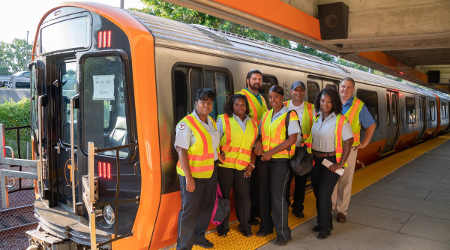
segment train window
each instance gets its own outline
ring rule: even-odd
[[[308,81],[307,84],[307,91],[308,101],[312,103],[314,103],[315,100],[320,91],[319,85],[315,82],[311,81]]]
[[[338,91],[338,87],[334,84],[328,84],[327,83],[326,88],[331,88],[337,91]]]
[[[77,75],[77,62],[65,62],[61,68],[60,76],[62,87],[62,94],[61,111],[63,115],[61,119],[62,141],[65,143],[70,143],[70,128],[71,124],[70,113],[70,99],[77,94],[78,90]],[[74,140],[77,145],[77,125],[78,109],[74,109],[74,129],[75,135]]]
[[[358,89],[357,92],[357,97],[363,101],[367,107],[369,111],[373,117],[377,122],[378,125],[378,100],[377,92],[363,89]]]
[[[415,98],[413,97],[407,97],[405,98],[406,106],[406,113],[408,124],[415,124],[416,122],[416,109]]]
[[[391,111],[392,115],[392,123],[393,125],[397,125],[397,121],[398,109],[397,111],[398,105],[398,94],[396,93],[392,93],[391,99],[392,107]]]
[[[445,103],[441,102],[441,116],[444,120],[445,119],[447,118],[446,109],[447,105]]]
[[[214,89],[216,92],[216,98],[211,116],[214,118],[219,114],[223,113],[226,100],[228,96],[232,94],[232,89],[231,78],[226,70],[199,66],[179,65],[175,65],[173,71],[174,97],[174,118],[176,123],[194,109],[194,100],[197,89],[206,87]]]
[[[126,108],[126,87],[124,65],[120,56],[103,56],[101,57],[88,57],[82,65],[83,75],[83,88],[82,92],[83,96],[82,128],[83,134],[83,147],[87,152],[87,142],[94,142],[96,147],[103,148],[116,147],[128,144],[128,132]],[[119,152],[120,157],[124,158],[128,156],[128,150],[124,149]],[[102,154],[108,155],[115,154],[111,150]],[[101,117],[104,119],[97,119]]]
[[[435,121],[436,119],[436,105],[434,101],[429,101],[429,117],[431,121]]]
[[[272,87],[274,85],[278,85],[278,81],[276,77],[272,75],[263,74],[263,81],[262,86],[260,90],[261,94],[264,96],[265,100],[268,100],[268,94],[270,87]]]
[[[390,116],[391,111],[390,102],[390,97],[389,93],[386,93],[386,111],[387,109],[386,116],[386,121],[387,125],[390,125],[391,121]]]

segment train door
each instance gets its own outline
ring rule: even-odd
[[[61,60],[56,63],[57,82],[56,89],[57,98],[56,111],[57,117],[55,126],[58,132],[55,149],[57,166],[55,171],[57,176],[58,183],[59,197],[58,201],[71,207],[73,206],[71,168],[76,165],[71,160],[72,150],[76,150],[78,140],[77,132],[78,130],[77,125],[78,109],[71,105],[71,103],[75,104],[78,94],[77,71],[77,62],[74,60]],[[71,131],[73,128],[73,139],[71,136]],[[72,118],[71,112],[73,112],[73,116]],[[74,183],[78,183],[76,179]]]
[[[384,152],[388,152],[393,150],[396,142],[399,136],[400,125],[399,118],[398,106],[399,102],[399,96],[398,92],[391,91],[387,91],[386,96],[388,115],[387,138],[386,136],[387,140]]]
[[[422,138],[427,128],[427,117],[426,102],[426,98],[424,96],[420,96],[420,109],[421,113],[420,117],[422,125],[422,129],[420,133]]]

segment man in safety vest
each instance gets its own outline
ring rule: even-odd
[[[267,105],[263,95],[261,95],[260,90],[262,86],[263,75],[261,71],[255,69],[248,72],[246,78],[246,87],[237,93],[246,96],[250,108],[249,113],[250,118],[258,125],[261,120],[263,115],[267,110]],[[258,207],[258,200],[257,195],[258,191],[257,186],[257,168],[260,163],[259,156],[255,162],[256,168],[252,174],[251,181],[251,215],[250,224],[254,225],[258,223],[256,219],[259,210]]]
[[[332,196],[333,210],[337,215],[337,221],[342,223],[346,222],[346,218],[351,196],[352,184],[358,150],[364,148],[369,144],[376,129],[376,123],[365,104],[361,100],[354,96],[353,96],[355,88],[355,82],[352,78],[348,77],[342,80],[339,89],[340,98],[343,105],[342,111],[349,121],[352,129],[354,140],[350,154],[347,160],[348,166],[336,185]],[[360,134],[361,128],[366,129],[365,136],[361,141]]]
[[[288,109],[288,111],[295,110],[301,123],[301,133],[297,138],[296,146],[301,146],[305,143],[311,132],[311,128],[313,124],[314,115],[315,113],[313,104],[306,101],[304,101],[306,87],[302,81],[295,81],[291,86],[290,94],[292,99],[285,102],[285,105]],[[295,183],[294,200],[292,206],[292,212],[296,217],[300,218],[304,218],[303,210],[304,206],[303,205],[305,194],[305,190],[306,180],[308,175],[300,176],[295,174]],[[288,186],[288,204],[290,201],[290,183],[292,179],[291,176]]]

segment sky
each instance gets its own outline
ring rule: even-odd
[[[75,0],[71,1],[63,0],[2,0],[0,7],[0,41],[11,43],[14,38],[27,39],[27,31],[29,31],[29,43],[32,43],[36,32],[37,26],[40,20],[45,13],[52,8],[64,2],[96,2],[118,7],[120,6],[120,0]],[[124,8],[143,8],[144,6],[140,0],[124,0]]]

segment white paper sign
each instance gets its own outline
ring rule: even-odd
[[[93,100],[114,100],[114,75],[94,75],[93,78],[93,88],[94,86]]]
[[[322,166],[323,165],[329,169],[334,163],[326,159],[325,158],[322,162]],[[342,168],[340,168],[338,169],[334,172],[340,176],[342,176],[344,173],[344,169]]]

